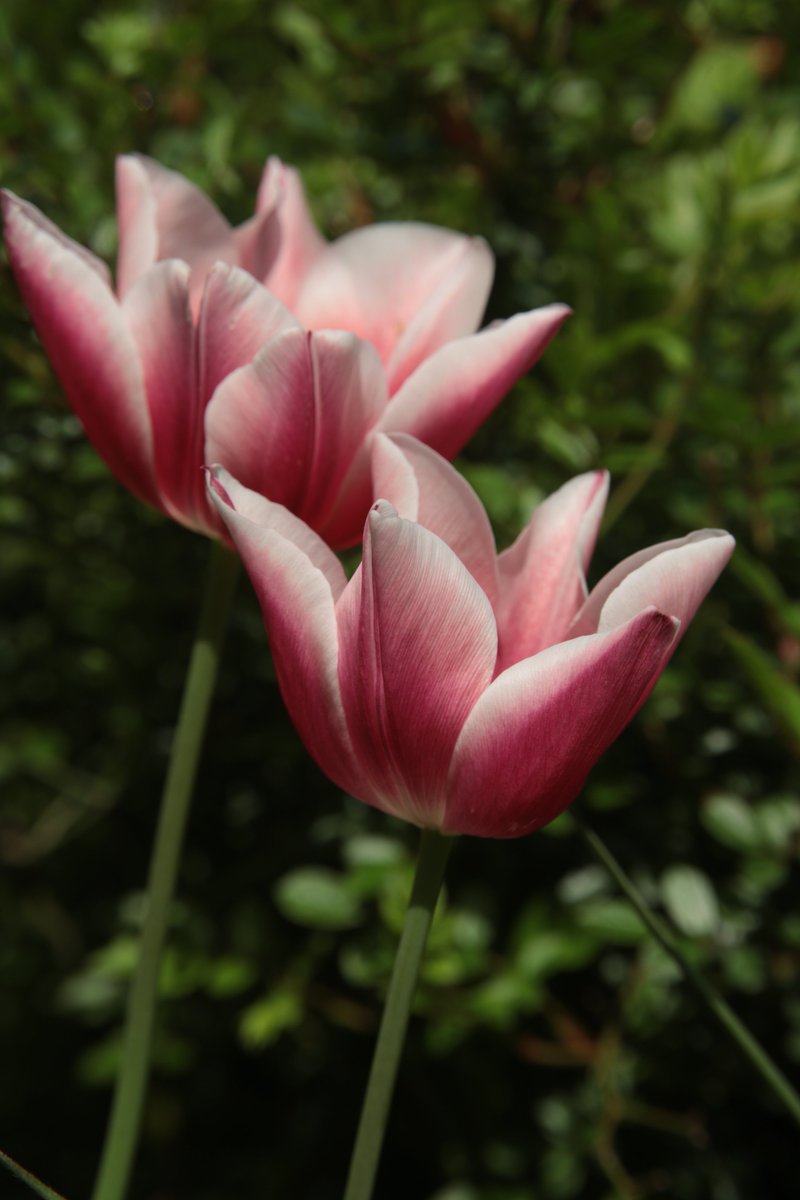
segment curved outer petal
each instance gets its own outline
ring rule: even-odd
[[[345,586],[345,575],[336,557],[312,531],[285,509],[244,488],[222,469],[212,471],[211,497],[245,565],[260,601],[281,691],[291,717],[308,750],[322,768],[340,787],[356,792],[359,778],[345,721],[338,677],[339,642],[335,614],[335,600]]]
[[[264,186],[265,169],[263,173],[254,216],[233,229],[233,237],[236,248],[238,264],[255,278],[263,283],[276,261],[280,251],[281,232],[277,209],[279,195],[276,186]]]
[[[379,432],[406,432],[412,434],[450,460],[457,454],[518,378],[536,362],[570,312],[564,305],[551,305],[510,319],[471,336],[449,343],[429,358],[411,375],[393,398],[379,424]]]
[[[634,554],[613,569],[595,586],[569,631],[570,637],[612,628],[628,619],[635,612],[651,604],[680,620],[682,636],[700,604],[731,556],[735,543],[730,534],[720,530],[700,530],[683,538],[665,542]]]
[[[500,646],[498,672],[564,639],[570,624],[586,598],[585,572],[593,551],[608,492],[608,473],[597,471],[576,477],[546,499],[534,512],[529,523],[512,546],[499,556],[500,594],[496,609]]]
[[[480,322],[493,275],[493,257],[484,242],[429,225],[413,223],[384,223],[353,231],[327,247],[310,268],[294,306],[301,321],[310,328],[345,328],[372,342],[387,367],[391,393],[423,359],[449,340],[474,330]]]
[[[156,480],[165,510],[174,518],[193,529],[212,534],[218,533],[218,523],[208,506],[202,469],[204,460],[203,417],[195,375],[195,345],[188,293],[189,268],[185,262],[169,260],[157,264],[135,281],[122,301],[122,308],[141,361],[153,433]]]
[[[576,797],[590,768],[624,728],[655,681],[677,632],[677,621],[651,608],[614,630],[554,646],[510,668],[494,680],[470,713],[454,750],[443,832],[502,838],[522,836],[553,820]]]
[[[389,500],[403,518],[417,522],[441,538],[464,564],[482,588],[494,607],[497,599],[497,566],[494,536],[485,509],[469,484],[445,459],[416,439],[405,434],[378,435],[374,439],[372,447],[373,496]]]
[[[326,249],[327,243],[316,228],[309,209],[300,177],[295,169],[284,164],[276,157],[271,157],[265,166],[258,193],[256,209],[258,215],[268,211],[274,212],[277,232],[276,251],[268,267],[260,277],[267,287],[288,307],[293,308],[303,282],[312,265]]]
[[[151,430],[140,363],[124,316],[111,290],[102,264],[54,228],[35,208],[9,193],[2,193],[8,254],[22,295],[54,369],[91,442],[121,482],[143,500],[161,508],[155,481]]]
[[[494,272],[494,259],[491,251],[482,238],[461,241],[447,257],[442,256],[442,279],[408,317],[386,365],[390,394],[394,394],[421,363],[442,346],[464,335],[473,333],[480,324],[491,288]],[[444,273],[445,261],[449,269]]]
[[[265,210],[244,222],[233,230],[233,238],[236,251],[236,260],[240,266],[258,280],[263,281],[267,276],[279,253],[280,241],[280,232],[277,215],[274,211]]]
[[[489,414],[515,380],[537,360],[569,312],[564,306],[552,305],[489,328],[472,337],[453,342],[439,350],[416,371],[390,401],[374,429],[373,433],[409,433],[447,458],[455,456]],[[370,466],[371,436],[357,455],[341,486],[339,497],[320,530],[332,546],[345,547],[357,542],[361,519],[371,500]]]
[[[123,296],[137,278],[155,262],[162,259],[177,258],[187,262],[191,268],[190,291],[194,308],[198,305],[206,275],[215,261],[237,262],[238,254],[232,230],[217,208],[202,191],[178,173],[163,167],[152,159],[137,155],[123,155],[118,158],[116,175],[118,220],[120,241],[117,271],[118,295]]]
[[[219,384],[236,369],[251,362],[262,348],[280,333],[300,329],[300,325],[289,311],[267,290],[242,269],[219,263],[210,271],[207,278],[198,320],[198,386],[203,405],[207,404]]]
[[[352,740],[363,771],[380,807],[424,826],[439,826],[444,812],[446,776],[453,748],[465,718],[492,677],[496,654],[496,629],[489,601],[464,566],[441,540],[421,527],[398,517],[387,502],[378,502],[371,511],[365,528],[363,565],[337,607],[342,650],[339,665],[342,694]]]
[[[335,498],[343,476],[385,402],[385,384],[381,364],[373,348],[347,333],[290,331],[272,340],[251,364],[231,374],[217,389],[207,411],[206,423],[208,459],[226,463],[244,483],[287,506],[318,530]]]

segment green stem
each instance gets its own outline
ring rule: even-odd
[[[571,814],[577,828],[584,840],[603,864],[632,905],[645,926],[665,951],[677,964],[711,1011],[795,1120],[800,1125],[800,1097],[782,1072],[755,1038],[736,1015],[722,996],[697,967],[686,958],[672,930],[652,909],[598,834],[589,828],[573,807]]]
[[[63,1196],[47,1185],[5,1153],[0,1150],[0,1162],[14,1175],[45,1200],[64,1200]]]
[[[147,1082],[157,997],[160,961],[174,892],[184,833],[237,573],[238,559],[218,542],[212,542],[199,621],[189,663],[161,805],[150,868],[145,912],[137,962],[128,999],[121,1063],[117,1078],[111,1113],[93,1193],[93,1200],[124,1200],[139,1134]]]
[[[453,840],[433,830],[423,830],[413,887],[390,982],[364,1099],[345,1192],[345,1200],[370,1200],[372,1193],[398,1068],[409,1018],[411,1004],[432,919]]]

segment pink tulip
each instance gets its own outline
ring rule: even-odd
[[[222,527],[207,499],[201,468],[203,462],[222,461],[243,483],[288,506],[336,547],[355,543],[371,501],[369,448],[374,432],[408,431],[451,457],[463,446],[519,376],[535,363],[569,311],[558,304],[513,317],[476,333],[492,277],[492,256],[482,241],[421,224],[369,226],[328,245],[314,228],[297,173],[272,159],[265,170],[253,219],[233,230],[204,194],[180,176],[144,158],[125,156],[118,161],[117,181],[120,240],[116,293],[104,263],[64,235],[32,206],[4,192],[5,239],[20,289],[59,380],[90,439],[113,472],[133,493],[189,527],[215,535]]]
[[[243,487],[221,468],[211,473],[214,499],[259,595],[283,697],[300,735],[320,766],[339,786],[365,802],[421,826],[488,837],[519,837],[551,821],[573,801],[593,764],[623,729],[651,691],[694,613],[732,552],[733,538],[712,529],[649,548],[620,564],[587,595],[584,571],[591,554],[608,486],[604,472],[575,478],[540,505],[515,544],[498,557],[486,514],[472,490],[442,458],[410,437],[375,438],[374,465],[377,491],[394,498],[375,502],[366,520],[363,562],[349,583],[337,558],[316,534],[286,509]]]

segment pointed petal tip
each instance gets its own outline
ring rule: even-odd
[[[400,519],[396,508],[387,499],[379,498],[373,504],[368,514],[367,521],[372,529],[382,522],[388,519]]]
[[[227,472],[219,464],[203,465],[209,497],[215,504],[220,509],[218,501],[222,501],[228,507],[235,510],[235,506],[222,481],[222,476],[228,476]]]
[[[0,208],[6,223],[15,219],[27,220],[30,224],[43,227],[49,222],[42,212],[30,202],[17,195],[9,189],[0,189]]]
[[[7,210],[23,205],[21,199],[13,192],[9,189],[3,188],[0,191],[0,208],[5,216]]]

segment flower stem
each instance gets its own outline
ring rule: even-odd
[[[136,966],[128,999],[121,1060],[104,1144],[93,1193],[93,1200],[122,1200],[126,1193],[138,1138],[145,1096],[157,998],[160,959],[166,933],[189,808],[238,567],[237,558],[215,540],[211,547],[198,625],[189,663],[162,800],[150,866],[145,912]]]
[[[800,1097],[786,1077],[716,989],[698,968],[685,957],[675,936],[667,924],[654,912],[620,864],[596,832],[592,830],[572,808],[571,815],[581,836],[605,867],[631,903],[645,926],[669,956],[677,963],[685,977],[693,986],[710,1010],[798,1124],[800,1124]]]
[[[345,1192],[345,1200],[370,1200],[372,1193],[398,1068],[409,1018],[411,1004],[432,919],[453,840],[427,828],[422,834],[413,887],[395,960],[364,1099]]]
[[[0,1150],[0,1162],[15,1176],[23,1182],[44,1200],[64,1200],[63,1196],[47,1185],[5,1153]]]

